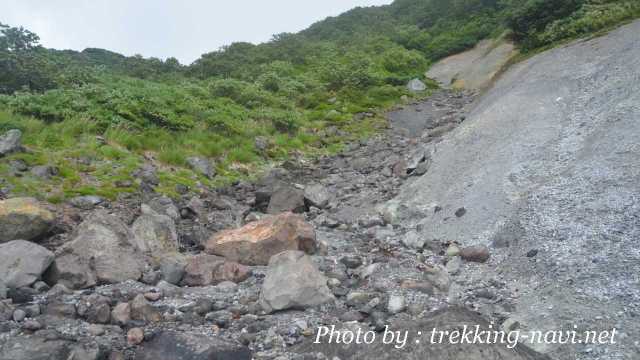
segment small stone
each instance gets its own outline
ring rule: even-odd
[[[144,339],[144,331],[140,328],[131,328],[127,333],[127,343],[130,345],[138,345],[142,343]]]
[[[42,324],[36,320],[32,319],[26,319],[22,325],[22,327],[24,330],[33,331],[31,332],[39,330],[42,328]]]
[[[459,218],[465,215],[467,211],[467,210],[463,207],[456,210],[455,215],[455,216]]]
[[[26,317],[26,312],[20,309],[18,309],[13,312],[13,320],[17,322],[19,322],[23,321]]]
[[[348,255],[341,258],[340,261],[343,264],[348,268],[353,269],[355,269],[359,267],[363,264],[362,258],[358,256],[354,255]]]
[[[455,257],[460,255],[460,249],[457,245],[453,244],[450,244],[446,251],[446,255],[449,257]]]
[[[405,310],[406,308],[405,298],[403,296],[397,295],[390,295],[387,307],[387,311],[391,314],[397,314]]]
[[[131,319],[136,320],[147,322],[161,322],[162,317],[159,311],[149,303],[143,295],[139,294],[134,299],[130,304],[131,310]]]
[[[539,251],[537,249],[533,249],[529,251],[528,251],[526,255],[528,258],[532,258],[536,256],[537,256],[537,255]]]
[[[449,274],[456,275],[459,273],[462,265],[462,261],[460,257],[453,257],[448,261],[446,265],[446,269]]]
[[[131,306],[127,303],[118,303],[113,309],[111,313],[111,319],[114,324],[122,326],[126,325],[131,319]]]
[[[475,245],[477,246],[472,246],[461,249],[460,255],[463,259],[467,261],[472,262],[484,263],[489,260],[490,256],[490,251],[486,246],[482,245]]]
[[[104,334],[105,332],[104,326],[96,324],[91,324],[87,327],[87,331],[90,335],[95,336],[100,336]]]
[[[146,292],[148,293],[144,293],[144,297],[148,300],[152,302],[155,302],[161,299],[162,295],[161,293],[155,292]]]

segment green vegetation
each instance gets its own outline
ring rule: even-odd
[[[131,174],[146,158],[153,158],[160,171],[160,191],[175,196],[175,184],[214,186],[252,175],[265,163],[283,160],[294,154],[313,155],[337,151],[346,140],[369,135],[385,125],[380,113],[398,102],[402,96],[428,96],[408,93],[404,85],[412,78],[420,78],[429,65],[440,58],[468,49],[484,38],[506,34],[517,41],[525,52],[572,38],[591,34],[640,15],[640,3],[636,0],[396,0],[393,4],[381,7],[359,8],[314,24],[300,33],[275,35],[270,42],[259,45],[236,43],[205,55],[187,67],[172,58],[165,60],[128,57],[102,49],[87,49],[81,52],[46,49],[38,45],[39,38],[28,30],[0,25],[0,132],[15,127],[23,130],[29,153],[12,155],[0,161],[0,172],[16,194],[37,194],[59,201],[76,194],[99,194],[112,198],[119,193],[136,190],[136,183]],[[9,161],[18,159],[33,165],[49,164],[59,167],[60,174],[47,181],[26,175],[18,177],[10,172]],[[219,176],[211,181],[189,170],[186,160],[190,155],[214,159]],[[267,143],[267,150],[257,147],[255,138]]]

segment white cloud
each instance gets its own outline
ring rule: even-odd
[[[296,32],[328,16],[334,16],[353,7],[389,4],[390,0],[181,0],[1,0],[3,9],[0,15],[0,22],[15,26],[24,26],[40,35],[42,44],[47,47],[80,50],[89,47],[105,48],[128,55],[138,54],[163,58],[174,56],[184,63],[190,63],[204,53],[235,41],[263,42],[269,40],[273,34],[284,32]]]

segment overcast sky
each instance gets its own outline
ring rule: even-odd
[[[140,54],[146,57],[166,58],[172,56],[176,57],[183,63],[188,64],[203,54],[235,41],[262,42],[269,40],[273,34],[285,32],[296,32],[325,17],[337,15],[354,7],[388,4],[393,0],[147,0],[0,0],[0,22],[14,26],[23,26],[41,36],[41,44],[49,48],[81,50],[88,47],[104,48],[128,55]]]

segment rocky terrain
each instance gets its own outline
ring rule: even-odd
[[[637,298],[637,198],[635,122],[639,110],[638,22],[604,37],[545,53],[518,65],[481,98],[470,92],[438,91],[427,99],[388,113],[390,128],[372,139],[351,144],[340,155],[313,160],[292,159],[269,171],[255,183],[241,182],[221,189],[176,189],[183,197],[175,200],[156,194],[157,174],[153,163],[136,170],[143,190],[112,202],[95,196],[79,197],[60,205],[45,204],[32,199],[10,197],[0,201],[0,349],[0,360],[65,359],[153,360],[176,359],[497,359],[631,359],[638,353],[631,340],[618,347],[507,348],[503,345],[432,346],[412,341],[400,350],[388,345],[354,346],[312,343],[319,326],[335,325],[337,329],[381,332],[388,329],[457,328],[465,324],[512,329],[519,327],[547,329],[580,319],[580,327],[618,325],[627,337],[637,334],[633,301]],[[22,150],[19,132],[9,131],[0,141],[0,155]]]

